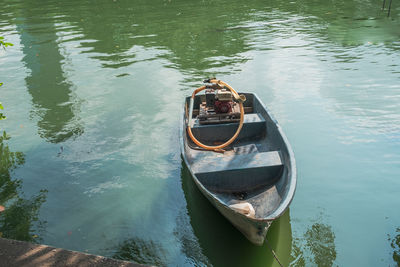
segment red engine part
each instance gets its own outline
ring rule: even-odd
[[[232,112],[232,102],[230,101],[220,101],[216,100],[214,104],[214,109],[216,113],[228,113]]]

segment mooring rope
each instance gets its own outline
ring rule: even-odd
[[[280,266],[283,267],[283,266],[279,259],[278,258],[278,257],[274,250],[270,245],[267,239],[265,239],[265,241],[267,245],[271,251],[274,257]]]

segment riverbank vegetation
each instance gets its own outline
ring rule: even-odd
[[[40,190],[40,192],[30,198],[25,197],[21,189],[22,184],[22,180],[13,178],[13,171],[19,166],[23,165],[25,161],[25,157],[24,153],[11,151],[8,142],[11,137],[3,130],[0,136],[0,237],[33,242],[40,240],[39,233],[43,227],[44,223],[38,219],[39,210],[46,197],[47,190]],[[0,46],[4,49],[12,44],[4,41],[4,37],[0,37]],[[6,117],[1,111],[0,116],[0,120],[6,119]],[[0,109],[3,110],[3,107],[0,101]],[[0,82],[0,86],[4,85]]]
[[[6,42],[4,39],[4,37],[0,36],[0,47],[2,47],[4,49],[9,46],[13,46],[13,44],[11,43]],[[6,118],[2,112],[0,112],[0,120],[4,119]],[[4,109],[1,102],[0,103],[0,110],[3,110]],[[0,86],[4,85],[2,84],[4,83],[0,82]]]

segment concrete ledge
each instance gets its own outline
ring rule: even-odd
[[[112,259],[101,256],[93,255],[42,245],[34,244],[26,242],[0,238],[0,266],[17,267],[32,267],[63,266],[80,266],[84,267],[88,266],[113,267],[136,267],[143,266],[145,265],[136,264],[131,262]]]

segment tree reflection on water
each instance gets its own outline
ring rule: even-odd
[[[391,239],[389,237],[389,239],[391,242],[391,246],[393,250],[393,260],[398,264],[396,265],[400,267],[400,227],[396,229],[396,233],[397,235]]]
[[[39,233],[43,230],[44,222],[39,220],[38,217],[39,210],[46,197],[46,190],[40,190],[40,192],[30,198],[26,198],[21,190],[22,181],[19,179],[12,179],[12,171],[19,166],[24,164],[25,160],[24,154],[21,152],[11,152],[6,141],[10,139],[4,130],[3,133],[0,137],[0,205],[4,206],[5,210],[0,215],[0,236],[7,238],[35,242],[40,241]]]
[[[20,33],[22,48],[24,54],[23,61],[30,72],[25,79],[28,91],[32,98],[32,115],[38,118],[38,132],[40,136],[49,142],[54,143],[58,143],[63,142],[72,137],[81,135],[83,131],[78,114],[80,110],[80,103],[73,89],[73,85],[68,79],[68,72],[65,71],[65,57],[61,54],[59,45],[57,43],[57,32],[52,18],[49,18],[45,15],[36,17],[31,14],[32,10],[30,4],[26,2],[24,10],[24,18],[17,25],[17,29]],[[46,27],[46,30],[38,30],[37,25],[41,25],[41,27]]]
[[[306,232],[302,238],[298,238],[294,239],[292,246],[292,255],[293,259],[290,266],[307,266],[312,265],[321,266],[333,266],[337,254],[334,241],[335,241],[335,235],[332,230],[331,226],[321,223],[316,222]]]
[[[163,250],[161,245],[151,240],[147,241],[143,239],[139,238],[131,238],[122,242],[118,247],[112,258],[123,260],[127,260],[132,261],[143,264],[149,264],[157,266],[166,266],[165,258],[164,255]]]

